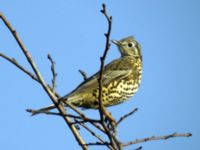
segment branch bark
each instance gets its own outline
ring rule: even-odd
[[[50,54],[48,54],[47,57],[51,63],[51,67],[52,77],[53,75],[52,80],[52,88],[51,89],[53,93],[55,93],[56,83],[57,74],[55,70],[55,62],[52,58]]]
[[[86,145],[85,144],[84,140],[83,140],[75,126],[72,124],[70,118],[66,116],[66,113],[64,107],[60,104],[58,104],[58,100],[54,93],[53,94],[51,90],[48,86],[44,80],[31,55],[24,45],[20,38],[19,37],[17,33],[6,18],[4,16],[1,12],[0,15],[0,17],[2,21],[3,21],[6,26],[11,33],[14,38],[21,49],[24,55],[29,63],[35,74],[39,83],[43,88],[46,92],[54,104],[57,108],[60,114],[61,112],[62,116],[66,123],[68,125],[77,141],[82,148],[82,149],[86,150],[88,149]]]
[[[42,86],[44,90],[48,95],[59,112],[51,112],[47,111],[47,112],[42,111],[36,113],[41,113],[49,115],[59,116],[63,118],[65,122],[70,129],[79,145],[80,145],[82,149],[87,150],[89,146],[105,146],[112,150],[120,150],[124,147],[132,145],[149,141],[158,140],[164,140],[175,137],[189,137],[193,135],[191,133],[181,134],[175,133],[167,135],[161,136],[154,136],[146,138],[140,139],[136,139],[136,140],[124,143],[120,142],[117,138],[117,134],[116,129],[119,124],[130,116],[134,114],[138,109],[136,108],[131,111],[123,116],[116,122],[114,118],[112,117],[111,113],[107,111],[103,104],[102,99],[102,92],[103,85],[102,81],[104,69],[105,60],[110,47],[110,37],[112,26],[112,17],[107,14],[105,3],[104,5],[103,3],[101,11],[106,18],[108,25],[108,29],[104,36],[106,37],[105,48],[102,57],[100,57],[100,71],[99,69],[100,74],[98,79],[99,87],[99,95],[98,99],[99,103],[99,113],[100,119],[94,119],[87,116],[75,106],[67,102],[64,103],[67,107],[71,108],[74,114],[69,114],[66,112],[62,103],[58,101],[59,96],[56,92],[56,80],[57,74],[55,70],[55,62],[49,54],[48,57],[51,63],[52,81],[52,86],[50,86],[46,83],[39,70],[36,64],[31,55],[22,42],[17,33],[1,12],[0,14],[0,18],[11,33],[14,38],[18,44],[31,67],[34,73],[32,73],[26,69],[21,65],[13,58],[11,58],[4,54],[0,53],[0,56],[17,67],[19,69],[26,74],[31,78]],[[79,126],[81,126],[99,141],[96,142],[90,142],[86,143],[81,136],[79,132]],[[89,128],[88,124],[97,129],[102,135],[98,134]],[[85,81],[88,78],[85,72],[81,70],[79,70]],[[38,110],[29,109],[26,111],[33,113]],[[137,150],[142,149],[141,145]],[[106,140],[102,138],[105,136]]]
[[[118,125],[127,118],[132,115],[137,111],[138,111],[138,108],[133,109],[131,112],[130,112],[126,114],[119,119],[119,121],[117,121],[117,125]]]
[[[146,142],[156,140],[165,140],[175,137],[189,137],[193,135],[191,133],[187,133],[183,134],[174,133],[172,134],[161,136],[154,136],[146,138],[141,139],[137,139],[133,141],[128,142],[121,145],[124,147],[135,144]]]

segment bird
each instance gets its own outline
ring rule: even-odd
[[[118,41],[116,39],[111,41],[117,46],[121,56],[104,66],[102,77],[102,104],[106,107],[117,105],[124,102],[128,100],[137,92],[141,82],[142,74],[142,60],[141,47],[139,43],[135,39],[132,35],[122,39]],[[99,109],[99,83],[98,79],[100,75],[100,71],[89,77],[77,86],[74,90],[60,98],[59,101],[63,102],[67,107],[67,103],[73,104],[75,106],[80,107],[86,109]],[[49,105],[51,106],[44,107],[34,112],[45,112],[55,108],[55,105]]]

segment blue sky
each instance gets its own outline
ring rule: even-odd
[[[113,26],[111,36],[112,39],[120,39],[130,35],[134,35],[141,45],[144,60],[143,77],[141,86],[137,94],[129,101],[123,104],[109,109],[116,118],[136,107],[140,109],[137,113],[119,126],[119,136],[122,141],[127,141],[139,138],[147,137],[153,135],[163,135],[175,132],[181,133],[192,132],[193,136],[189,138],[176,138],[165,141],[155,141],[141,144],[126,148],[127,150],[135,148],[142,145],[145,150],[161,149],[164,150],[187,150],[191,149],[195,150],[199,150],[200,128],[200,101],[199,87],[200,83],[200,61],[199,57],[200,53],[200,14],[200,2],[197,0],[170,0],[166,1],[154,0],[142,0],[138,1],[134,0],[118,1],[83,1],[79,0],[75,1],[49,1],[45,0],[41,1],[30,1],[20,0],[11,2],[11,1],[0,0],[0,9],[15,28],[26,46],[32,55],[46,81],[50,84],[51,80],[50,66],[46,56],[49,52],[56,62],[56,67],[58,75],[57,86],[57,91],[62,95],[64,95],[72,90],[83,80],[77,69],[84,69],[90,76],[99,69],[100,62],[99,57],[103,54],[105,39],[103,35],[107,30],[107,23],[104,17],[99,11],[103,2],[107,4],[108,11],[113,17]],[[1,107],[0,112],[1,123],[0,124],[0,149],[8,150],[59,149],[80,149],[72,135],[61,118],[50,116],[40,115],[32,118],[25,110],[27,108],[38,108],[52,103],[40,86],[9,63],[0,58],[0,92],[1,90],[0,103]],[[29,69],[29,66],[13,38],[3,24],[0,21],[0,51],[12,57]],[[120,56],[115,45],[112,45],[107,58],[108,62]],[[85,112],[90,115],[95,113],[95,111],[90,110]],[[87,140],[91,140],[88,136],[83,133]],[[90,149],[101,149],[100,147],[94,148]]]

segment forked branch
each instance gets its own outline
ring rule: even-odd
[[[104,36],[106,37],[105,48],[102,57],[100,57],[100,62],[101,62],[99,71],[100,73],[98,80],[99,86],[99,95],[98,99],[99,103],[99,111],[100,119],[94,119],[87,116],[84,113],[71,103],[65,102],[65,106],[71,108],[74,114],[68,114],[65,110],[63,104],[58,102],[59,94],[56,93],[56,82],[57,74],[55,70],[55,62],[49,54],[48,57],[51,63],[52,80],[52,84],[50,87],[44,80],[30,53],[26,48],[19,37],[17,33],[1,12],[0,14],[0,18],[11,33],[14,38],[18,44],[31,67],[33,71],[32,72],[26,69],[21,65],[13,58],[9,57],[1,52],[0,56],[14,65],[19,69],[26,74],[35,81],[41,85],[48,95],[59,112],[42,111],[40,112],[38,110],[28,109],[27,111],[32,113],[32,114],[36,113],[41,113],[49,115],[59,116],[63,118],[68,126],[72,132],[75,138],[82,149],[87,150],[89,146],[105,146],[109,149],[114,150],[120,150],[124,147],[132,145],[149,141],[158,140],[164,140],[175,137],[189,137],[193,135],[191,133],[181,134],[175,133],[168,135],[147,137],[149,138],[138,139],[129,142],[123,143],[118,140],[117,137],[116,129],[119,124],[133,114],[139,109],[135,108],[130,112],[124,115],[116,122],[114,118],[112,117],[111,113],[107,111],[103,104],[102,99],[103,89],[102,91],[103,85],[102,81],[104,70],[105,60],[110,47],[110,37],[112,26],[112,16],[107,15],[106,5],[103,3],[101,12],[105,17],[108,23],[108,29]],[[81,136],[78,130],[77,126],[84,128],[87,131],[94,137],[98,140],[95,142],[90,142],[86,143]],[[79,70],[85,81],[88,77],[84,71]],[[94,127],[98,132],[93,131],[89,126]],[[143,148],[141,146],[136,149],[139,150]]]
[[[56,93],[53,93],[44,80],[32,57],[28,50],[26,48],[23,43],[19,37],[17,33],[6,18],[4,16],[1,12],[0,14],[0,18],[6,26],[11,33],[14,38],[21,49],[28,62],[33,70],[34,74],[36,74],[32,77],[36,76],[37,79],[39,84],[41,85],[48,95],[58,110],[61,115],[62,113],[62,116],[66,123],[69,127],[74,135],[77,141],[82,148],[82,149],[87,150],[87,146],[85,144],[84,140],[83,140],[75,126],[72,124],[70,118],[66,116],[66,113],[64,107],[60,104],[58,104],[58,100],[55,94]],[[19,66],[22,66],[15,61],[10,61],[13,59],[7,59],[8,60],[16,66],[21,70],[30,76],[30,75],[32,75],[27,72],[29,71],[25,72],[26,70]],[[4,56],[6,55],[2,55],[0,56]],[[2,57],[4,58],[6,59],[6,57]]]

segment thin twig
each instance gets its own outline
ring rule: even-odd
[[[134,109],[130,112],[126,114],[119,119],[119,121],[117,121],[117,125],[118,125],[128,117],[135,113],[138,109],[139,108],[136,108]]]
[[[86,150],[88,149],[86,145],[85,144],[84,140],[83,140],[75,126],[70,124],[71,122],[70,118],[65,116],[66,113],[64,107],[60,104],[58,104],[58,100],[54,93],[53,93],[47,85],[42,76],[36,65],[29,52],[26,48],[16,32],[8,21],[1,12],[0,14],[0,18],[4,23],[8,29],[11,33],[14,38],[21,49],[24,55],[29,63],[35,74],[40,84],[46,92],[51,99],[54,104],[62,115],[63,115],[63,119],[64,119],[66,123],[69,127],[74,135],[77,141],[82,148],[82,149]]]
[[[73,110],[79,115],[84,119],[82,120],[89,120],[89,118],[84,115],[77,107],[72,104],[71,104],[66,101],[65,104],[71,108]],[[105,133],[105,130],[100,126],[95,123],[97,122],[91,122],[93,121],[89,122],[95,127],[104,133]]]
[[[105,60],[109,49],[110,47],[110,35],[112,27],[112,16],[107,15],[106,6],[105,4],[102,4],[102,8],[101,12],[103,13],[107,20],[108,24],[108,29],[107,33],[104,34],[106,38],[106,40],[105,49],[102,57],[100,57],[101,64],[100,67],[98,82],[99,84],[99,98],[98,96],[99,104],[99,112],[102,123],[102,127],[103,126],[105,131],[107,135],[108,136],[113,148],[116,149],[121,149],[120,144],[119,145],[118,141],[115,136],[113,136],[106,126],[105,121],[104,115],[110,122],[114,129],[115,127],[116,126],[112,124],[115,123],[116,123],[114,118],[112,116],[106,109],[103,104],[102,99],[102,90],[103,86],[102,82],[104,67]]]
[[[67,102],[69,101],[65,101],[65,104],[69,107],[79,115],[84,119],[82,120],[89,120],[89,118],[82,113],[77,107],[70,103]],[[105,133],[105,130],[100,126],[95,123],[97,122],[91,122],[93,121],[89,122],[95,127],[104,133]]]
[[[41,114],[49,115],[62,116],[60,117],[64,116],[60,113],[47,111],[40,111],[32,109],[26,109],[26,111],[32,114],[38,113]],[[82,119],[82,117],[74,115],[68,114],[64,115],[66,116],[74,119]]]
[[[108,144],[108,142],[103,140],[103,138],[99,135],[98,135],[87,126],[83,123],[80,123],[80,125],[88,131],[91,135],[95,137],[101,142],[105,144],[105,147],[106,145],[109,149],[114,150],[110,144]]]
[[[99,82],[99,99],[98,97],[99,103],[99,109],[101,117],[102,121],[103,119],[103,114],[105,114],[105,115],[110,121],[115,122],[115,121],[110,114],[105,108],[102,101],[102,86],[103,88],[102,82],[104,67],[105,61],[108,51],[110,47],[110,36],[112,25],[112,16],[109,17],[106,11],[106,5],[104,4],[102,5],[103,9],[101,11],[105,16],[108,22],[108,29],[107,33],[105,33],[106,40],[105,49],[102,57],[100,57],[101,64],[100,67],[98,82]]]
[[[50,61],[51,63],[51,67],[52,77],[53,75],[52,80],[52,88],[51,88],[53,93],[55,93],[56,83],[57,74],[55,70],[55,62],[52,58],[50,54],[49,53],[47,57]]]
[[[173,133],[173,134],[161,136],[154,136],[146,138],[141,139],[137,139],[133,141],[122,144],[123,147],[129,146],[129,145],[141,143],[155,140],[166,140],[170,138],[177,137],[189,137],[193,135],[191,133],[187,133],[183,134]]]
[[[80,74],[82,75],[84,80],[87,80],[88,78],[88,77],[85,71],[79,69]]]
[[[59,103],[58,97],[61,97],[55,92],[56,84],[56,77],[57,75],[55,71],[55,63],[49,54],[48,57],[51,63],[51,70],[53,75],[52,82],[52,87],[49,86],[44,80],[32,57],[29,52],[25,47],[18,35],[11,25],[1,12],[0,14],[0,18],[11,33],[14,38],[18,44],[27,60],[32,68],[34,73],[32,73],[27,70],[22,66],[13,58],[8,57],[4,54],[0,53],[0,57],[5,59],[14,65],[34,80],[38,82],[43,88],[51,99],[54,104],[58,110],[58,113],[50,112],[39,112],[48,115],[54,115],[63,117],[66,123],[69,127],[77,141],[83,150],[87,150],[88,148],[87,146],[97,145],[102,146],[106,146],[111,149],[121,150],[122,148],[130,145],[135,144],[156,140],[164,140],[175,137],[188,137],[193,135],[191,133],[181,134],[174,133],[169,135],[161,136],[153,136],[148,138],[138,139],[123,144],[118,141],[117,136],[113,132],[115,133],[116,126],[128,117],[132,115],[137,109],[137,108],[133,110],[127,114],[121,117],[117,123],[115,121],[111,114],[107,111],[103,104],[102,99],[102,90],[103,84],[102,82],[104,67],[106,56],[110,47],[110,36],[112,24],[112,17],[107,14],[106,9],[106,5],[103,3],[101,12],[103,13],[106,18],[108,22],[108,30],[105,34],[106,40],[105,49],[103,54],[100,58],[101,63],[99,72],[98,84],[99,82],[99,108],[100,120],[93,119],[89,118],[73,105],[67,102],[64,103],[80,116],[67,114],[64,108],[63,102]],[[88,132],[98,139],[101,142],[91,143],[85,143],[78,130],[80,129],[74,124],[78,124],[85,128]],[[108,136],[109,142],[106,141],[101,137],[94,132],[88,127],[84,123],[89,123],[101,131]],[[79,70],[85,81],[88,78],[85,72],[81,70]],[[33,113],[35,110],[30,109],[26,111]],[[112,126],[112,130],[108,129],[110,124]],[[136,150],[142,149],[142,147],[138,147]],[[71,118],[76,121],[74,122],[71,121]],[[110,120],[107,123],[106,120]]]
[[[139,147],[133,150],[141,150],[142,148],[142,146]]]
[[[93,143],[87,143],[84,145],[91,146],[103,146],[110,145],[110,143],[106,143],[97,142]]]
[[[100,121],[99,120],[91,119],[88,119],[84,120],[77,120],[73,122],[70,123],[73,124],[77,124],[90,122],[95,123],[99,123]]]
[[[97,139],[103,143],[107,143],[107,142],[103,140],[103,138],[99,135],[98,135],[87,126],[83,123],[80,123],[80,125],[86,129],[90,134],[97,138]]]
[[[12,58],[9,57],[2,53],[0,53],[0,57],[4,58],[5,59],[14,65],[19,69],[22,71],[34,80],[38,82],[39,82],[39,81],[35,75],[30,72],[17,62],[16,59]]]
[[[39,83],[40,83],[36,76],[32,73],[26,69],[21,65],[17,62],[15,58],[12,58],[2,53],[0,53],[0,57],[4,58],[6,60],[15,66],[30,77],[35,81]],[[60,97],[58,93],[55,92],[55,95],[58,97]]]

